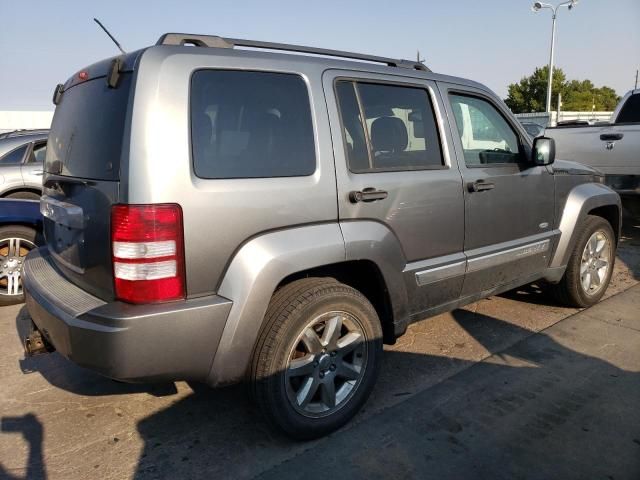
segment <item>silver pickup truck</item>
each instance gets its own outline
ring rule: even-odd
[[[610,123],[602,125],[584,126],[567,126],[547,128],[544,135],[555,139],[556,145],[556,158],[575,161],[596,168],[605,175],[605,183],[615,190],[622,196],[634,196],[640,199],[640,88],[629,92],[624,96],[614,111]]]

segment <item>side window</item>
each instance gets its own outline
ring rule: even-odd
[[[475,166],[489,164],[517,163],[521,160],[518,136],[509,124],[493,105],[487,101],[476,97],[452,94],[450,100],[464,153],[465,162],[467,166]]]
[[[46,147],[47,147],[46,143],[42,143],[38,144],[35,144],[27,162],[27,163],[32,164],[44,164],[46,153]]]
[[[190,108],[192,149],[195,174],[201,178],[218,179],[306,176],[312,174],[316,168],[314,137],[309,97],[305,82],[299,75],[262,72],[210,70],[198,70],[192,76]]]
[[[629,97],[626,101],[621,110],[616,120],[616,123],[640,123],[640,94],[634,94]]]
[[[0,159],[0,165],[11,165],[20,164],[22,161],[29,144],[19,147],[8,153]]]
[[[347,148],[347,157],[350,170],[356,173],[365,173],[375,171],[414,170],[444,167],[439,137],[435,119],[429,96],[426,90],[419,88],[341,80],[336,83],[336,92],[340,109],[344,137]]]

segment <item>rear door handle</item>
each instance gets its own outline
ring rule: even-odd
[[[476,180],[478,181],[468,183],[467,186],[470,193],[486,191],[493,189],[496,185],[494,183],[483,181],[485,180]]]
[[[349,194],[349,198],[352,203],[367,202],[371,202],[386,199],[388,195],[388,192],[383,190],[378,190],[372,187],[368,187],[360,191],[351,191]]]
[[[601,134],[599,138],[603,141],[615,141],[620,140],[625,136],[621,133],[615,133],[611,134]]]

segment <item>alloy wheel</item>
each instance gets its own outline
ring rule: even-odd
[[[17,237],[9,237],[11,238],[0,239],[0,295],[12,297],[22,295],[23,291],[21,277],[24,258],[36,246],[33,242]]]
[[[346,312],[332,311],[321,315],[310,321],[297,338],[289,355],[285,376],[287,396],[295,410],[306,417],[320,417],[330,415],[346,404],[361,383],[367,364],[367,347],[364,330],[356,317]]]
[[[602,230],[598,230],[591,235],[583,250],[580,267],[580,281],[583,291],[589,295],[593,295],[599,292],[602,288],[607,277],[611,263],[611,242],[606,233]]]

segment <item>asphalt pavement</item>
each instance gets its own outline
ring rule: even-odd
[[[386,347],[380,379],[366,407],[348,426],[321,440],[294,443],[269,429],[241,386],[217,390],[184,383],[153,385],[120,384],[78,367],[56,354],[24,359],[18,327],[29,319],[23,306],[0,307],[0,478],[84,479],[89,478],[438,478],[563,478],[640,479],[640,221],[626,222],[613,279],[603,303],[583,311],[558,307],[541,285],[530,285],[412,325],[396,345]]]

